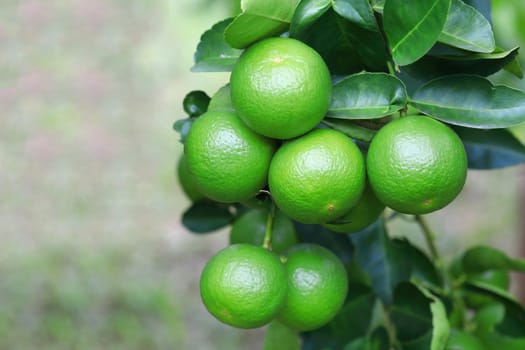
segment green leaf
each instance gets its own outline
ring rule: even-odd
[[[233,47],[238,49],[242,49],[261,39],[277,35],[287,30],[299,0],[269,0],[265,1],[249,0],[242,0],[241,5],[242,13],[235,18],[232,23],[229,24],[224,33],[226,41]]]
[[[523,70],[520,61],[518,57],[514,57],[514,59],[504,66],[504,69],[518,78],[521,79],[524,77]]]
[[[521,350],[525,349],[525,337],[520,338],[516,338],[502,335],[497,333],[483,333],[478,335],[487,350]]]
[[[386,229],[383,222],[378,221],[363,231],[351,235],[350,238],[356,248],[355,256],[357,264],[369,275],[374,291],[384,304],[388,305],[392,303],[393,294],[392,287],[393,274],[392,267],[389,263],[388,258],[388,251],[390,247],[388,238],[386,234]]]
[[[316,21],[327,11],[331,8],[332,4],[332,0],[301,0],[298,5],[293,16],[291,21],[289,33],[291,37],[298,37],[302,36],[309,27]]]
[[[379,31],[377,24],[372,8],[368,0],[333,0],[333,7],[336,12],[344,18],[353,23],[365,29],[372,31]]]
[[[208,108],[210,102],[210,98],[204,91],[198,90],[194,90],[196,91],[192,91],[185,96],[183,100],[183,107],[185,112],[191,117],[197,117],[206,112]]]
[[[202,35],[196,51],[194,55],[194,65],[191,69],[192,72],[214,72],[231,71],[240,56],[242,51],[230,47],[224,38],[224,29],[231,23],[232,19],[227,19],[213,25],[211,29],[207,31]]]
[[[228,225],[232,222],[233,217],[228,208],[222,204],[206,201],[202,201],[200,202],[196,202],[183,213],[182,220],[183,225],[189,230],[194,233],[208,233],[219,229]]]
[[[483,129],[504,128],[525,122],[525,92],[505,86],[495,86],[488,80],[482,77],[465,75],[457,75],[438,78],[427,83],[417,90],[413,95],[412,105],[420,111],[433,117],[452,124]]]
[[[393,303],[391,307],[391,312],[390,316],[396,328],[396,334],[398,339],[402,342],[408,342],[419,338],[423,336],[432,329],[432,315],[430,307],[431,300],[420,291],[417,287],[412,284],[406,282],[401,284],[395,289]]]
[[[384,29],[389,42],[394,61],[399,65],[406,65],[416,61],[427,53],[437,41],[444,27],[449,9],[451,0],[420,0],[416,1],[396,0],[389,0],[385,2],[383,17]]]
[[[354,249],[352,243],[346,236],[339,233],[335,233],[320,225],[305,224],[297,222],[294,222],[296,230],[299,236],[301,242],[318,244],[323,246],[330,250],[342,260],[345,265],[351,262],[353,258]]]
[[[432,338],[430,350],[441,350],[445,349],[448,337],[450,333],[450,326],[447,317],[446,309],[441,300],[436,297],[425,288],[421,286],[418,286],[419,290],[428,298],[432,300],[430,304],[430,308],[432,316]]]
[[[493,169],[511,166],[525,162],[525,146],[510,132],[506,129],[483,130],[459,127],[454,127],[454,129],[461,139],[465,147],[467,153],[468,167],[472,169]]]
[[[491,0],[463,0],[465,3],[473,7],[483,15],[489,22],[490,23],[492,22],[491,15]]]
[[[325,118],[322,123],[335,130],[337,130],[350,137],[354,139],[366,142],[370,142],[377,131],[355,124],[352,120],[339,119]]]
[[[408,100],[406,89],[401,81],[395,77],[384,73],[360,73],[350,76],[338,82],[333,87],[331,104],[327,116],[332,118],[351,119],[369,119],[380,118],[394,113],[404,108]]]
[[[316,349],[327,348],[340,349],[350,342],[367,334],[371,323],[374,305],[376,300],[375,296],[369,287],[352,284],[349,287],[349,294],[347,300],[342,308],[332,321],[319,329],[306,333],[302,333],[303,341],[303,350],[308,349]]]
[[[364,337],[359,338],[354,340],[346,345],[342,350],[389,350],[390,348],[388,334],[384,327],[380,327],[375,329],[371,335]]]
[[[477,53],[447,54],[449,55],[426,55],[418,61],[412,64],[402,67],[401,71],[395,74],[405,83],[410,95],[416,90],[426,83],[433,79],[446,75],[461,74],[468,74],[486,76],[493,74],[508,66],[508,64],[516,60],[518,53],[518,47],[508,51],[498,49],[494,52],[489,54]]]
[[[500,323],[504,319],[505,313],[505,308],[503,304],[498,302],[494,302],[487,305],[478,310],[474,316],[472,320],[476,325],[479,332],[493,332],[496,325]]]
[[[269,325],[266,331],[265,337],[264,339],[263,350],[300,350],[299,337],[297,333],[276,320],[273,320]]]
[[[475,52],[490,53],[495,49],[495,40],[491,25],[487,19],[479,12],[474,8],[466,4],[460,0],[452,0],[446,23],[438,40],[441,42],[457,48]]]
[[[509,257],[502,251],[489,246],[480,245],[469,248],[463,255],[461,263],[465,272],[470,273],[478,273],[490,270],[511,270],[525,272],[525,259],[514,259]]]
[[[173,129],[180,134],[180,140],[179,140],[183,145],[185,142],[186,138],[193,123],[196,119],[197,118],[193,118],[189,117],[188,118],[177,120],[173,125]]]
[[[309,24],[308,28],[302,31],[291,32],[290,36],[304,42],[319,52],[329,67],[330,71],[333,75],[346,75],[364,70],[377,71],[387,71],[386,63],[388,59],[388,52],[386,51],[385,42],[380,32],[367,30],[345,19],[336,13],[332,8],[321,10],[322,15]]]

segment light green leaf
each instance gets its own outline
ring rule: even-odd
[[[410,104],[422,112],[449,123],[457,125],[483,129],[500,128],[505,128],[525,122],[525,92],[505,86],[494,86],[488,79],[477,76],[463,75],[440,77],[427,83],[416,91]]]
[[[444,27],[449,9],[451,0],[420,0],[416,1],[396,0],[389,0],[385,2],[383,17],[384,29],[389,42],[394,61],[399,65],[407,65],[416,61],[427,53],[437,41]]]
[[[334,10],[340,15],[349,21],[354,23],[363,28],[372,31],[378,31],[377,23],[371,6],[368,0],[333,0],[333,6]]]
[[[217,23],[202,35],[196,51],[194,55],[194,65],[190,70],[194,72],[210,72],[231,71],[241,54],[241,50],[234,49],[227,44],[224,38],[224,30],[232,21],[232,19],[228,19]]]
[[[489,53],[495,50],[495,40],[491,25],[485,17],[473,7],[466,4],[460,0],[452,0],[447,20],[444,27],[443,31],[439,37],[439,41],[448,45],[466,50],[477,52]]]
[[[282,33],[288,28],[299,0],[269,0],[265,1],[249,0],[242,0],[241,5],[242,13],[236,17],[230,25],[225,29],[225,39],[231,46],[238,49],[242,49],[259,40]]]
[[[507,254],[502,251],[490,246],[479,245],[469,248],[464,254],[461,261],[464,271],[471,273],[477,273],[489,270],[495,270],[518,271],[525,272],[525,259],[518,259],[510,258]]]
[[[430,350],[441,350],[445,349],[448,337],[450,333],[450,326],[447,317],[446,309],[440,299],[439,299],[422,286],[418,286],[418,289],[428,298],[432,300],[430,307],[432,315],[432,337],[431,346]]]
[[[405,107],[408,98],[405,86],[400,80],[393,76],[383,73],[359,73],[350,76],[340,81],[333,86],[331,104],[327,115],[332,118],[351,119],[369,119],[380,118],[398,111]]]

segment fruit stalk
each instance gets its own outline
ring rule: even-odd
[[[263,247],[269,250],[271,250],[271,243],[272,237],[273,223],[275,215],[276,208],[275,204],[272,199],[272,201],[270,207],[270,209],[267,220],[265,234],[263,243]]]

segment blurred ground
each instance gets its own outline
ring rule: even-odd
[[[251,343],[260,341],[261,331],[240,331],[218,324],[202,307],[198,294],[198,278],[204,262],[227,241],[223,231],[203,238],[191,235],[180,226],[179,217],[188,204],[174,180],[174,164],[182,149],[171,127],[173,121],[183,116],[181,102],[185,93],[193,89],[202,89],[211,94],[229,79],[225,74],[190,74],[193,51],[202,32],[228,13],[218,4],[191,1],[95,0],[3,0],[0,4],[0,239],[0,349],[235,349],[258,348]],[[448,258],[465,245],[480,241],[494,243],[515,254],[519,216],[516,207],[518,196],[518,178],[523,177],[523,167],[489,172],[471,172],[465,191],[453,205],[429,217],[439,235],[438,244]],[[392,224],[417,241],[419,237],[411,225],[399,221]]]

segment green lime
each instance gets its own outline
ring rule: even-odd
[[[310,244],[298,244],[287,251],[285,265],[288,277],[288,293],[286,297],[284,307],[278,317],[279,321],[290,328],[300,331],[306,331],[316,329],[329,322],[339,311],[345,301],[348,289],[348,280],[346,271],[342,263],[337,256],[327,249],[318,245]]]
[[[230,80],[232,101],[240,117],[247,125],[258,133],[272,138],[283,139],[292,138],[303,134],[314,128],[323,118],[328,109],[331,96],[331,79],[329,70],[320,55],[313,49],[307,45],[297,40],[289,38],[269,38],[256,43],[247,49],[233,69]]]
[[[286,143],[277,151],[271,163],[269,174],[269,186],[272,197],[280,210],[286,215],[295,220],[304,223],[320,224],[332,221],[348,212],[357,203],[363,192],[365,185],[365,167],[363,157],[357,146],[347,137],[338,131],[327,129],[316,129],[307,134]]]
[[[177,176],[182,189],[185,194],[191,201],[195,202],[205,198],[205,197],[198,188],[193,176],[190,172],[186,160],[186,158],[183,154],[179,159],[177,166]]]
[[[367,168],[370,185],[380,201],[398,212],[410,214],[425,214],[443,208],[456,198],[464,186],[467,173],[467,161],[465,149],[459,137],[446,125],[434,119],[424,116],[406,116],[390,122],[377,133],[372,140],[367,154]]]
[[[211,258],[206,265],[201,275],[200,284],[200,289],[202,300],[208,311],[215,317],[222,322],[238,328],[255,328],[263,326],[273,320],[283,307],[287,291],[287,281],[285,269],[279,258],[264,248],[246,244],[235,244],[223,249]]]
[[[254,132],[243,124],[234,112],[220,110],[214,110],[201,115],[193,124],[187,136],[185,147],[185,152],[189,168],[194,177],[199,189],[207,197],[220,202],[239,202],[253,197],[266,186],[269,166],[276,147],[274,142]]]

